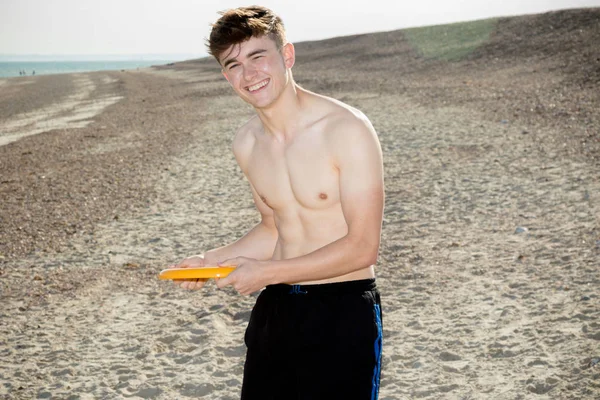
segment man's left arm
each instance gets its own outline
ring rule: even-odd
[[[362,116],[337,125],[336,131],[331,137],[330,144],[339,173],[340,199],[342,209],[348,228],[348,233],[339,239],[323,247],[303,256],[284,260],[258,261],[241,257],[225,263],[238,265],[238,270],[216,284],[220,287],[231,285],[242,294],[249,294],[270,284],[320,280],[344,275],[367,267],[376,263],[380,242],[384,203],[383,164],[381,148],[375,131],[366,117]]]

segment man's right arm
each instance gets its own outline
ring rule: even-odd
[[[232,254],[235,257],[244,255],[244,256],[260,260],[271,260],[278,237],[277,229],[275,224],[273,210],[264,203],[248,178],[254,202],[254,203],[261,216],[261,222],[242,237],[235,242],[220,248],[209,251],[205,254],[207,265],[215,265],[219,262],[229,259]],[[232,150],[237,162],[244,174],[248,177],[248,168],[256,140],[252,130],[257,121],[257,117],[254,117],[238,130],[234,138],[232,145]]]
[[[212,266],[217,266],[219,262],[232,258],[240,257],[246,257],[261,260],[271,260],[278,237],[278,234],[272,217],[262,215],[262,220],[242,237],[236,241],[222,247],[210,250],[202,254],[193,256],[186,258],[171,268],[198,268]],[[185,289],[199,289],[204,286],[206,279],[179,280],[173,282]]]
[[[180,268],[195,268],[207,266],[215,266],[221,261],[242,256],[259,260],[271,260],[278,238],[278,232],[275,224],[273,210],[264,203],[250,182],[254,203],[261,216],[261,221],[238,240],[222,247],[210,250],[202,254],[186,258],[173,267]],[[253,145],[253,136],[244,126],[237,134],[233,143],[233,152],[240,167],[246,175],[246,167]],[[206,280],[185,280],[174,282],[186,289],[198,289],[202,287]]]
[[[206,265],[216,265],[220,262],[229,259],[232,254],[234,258],[240,256],[262,260],[267,260],[271,259],[278,239],[278,233],[274,219],[273,212],[260,198],[253,187],[252,192],[256,207],[261,215],[261,221],[237,241],[222,247],[208,251],[204,255]]]
[[[272,212],[258,197],[253,189],[254,200],[257,207],[261,213],[261,222],[256,225],[242,237],[236,241],[222,247],[210,250],[202,254],[186,258],[172,268],[198,268],[210,266],[216,266],[220,262],[229,259],[241,256],[261,260],[267,260],[271,259],[278,239],[278,234],[273,217]],[[174,282],[182,288],[187,289],[199,289],[204,286],[206,279],[199,279],[197,280],[179,280]],[[264,213],[263,208],[267,208],[272,213]]]

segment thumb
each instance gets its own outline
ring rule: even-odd
[[[230,273],[227,277],[216,279],[216,286],[220,289],[232,284],[233,281]]]
[[[218,264],[218,266],[237,266],[239,263],[239,257],[235,257],[237,258],[226,259],[228,260],[220,261]]]

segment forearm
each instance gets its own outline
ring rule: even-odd
[[[222,247],[210,250],[204,253],[204,257],[208,264],[216,264],[221,261],[241,256],[261,260],[270,260],[274,251],[278,236],[277,230],[262,223],[259,223],[238,240]]]
[[[379,240],[370,240],[364,237],[356,238],[349,236],[344,237],[304,256],[283,260],[266,261],[264,265],[271,284],[282,283],[289,283],[327,279],[344,275],[367,267],[376,263],[379,244]]]

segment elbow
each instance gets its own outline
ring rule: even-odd
[[[370,266],[376,264],[378,256],[379,250],[380,240],[370,240],[367,238],[363,238],[352,244],[352,247],[356,252],[356,258],[358,263],[361,267],[365,267]]]
[[[368,252],[368,254],[365,258],[364,263],[365,266],[368,266],[375,265],[377,261],[378,257],[378,246]]]

